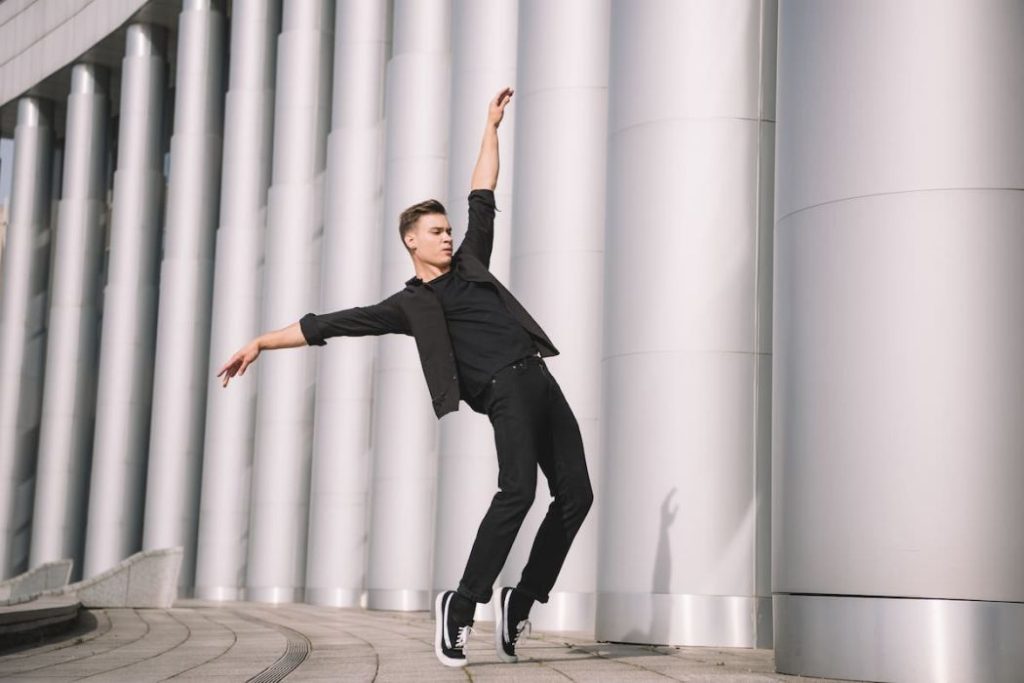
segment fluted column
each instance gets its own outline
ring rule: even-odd
[[[68,99],[62,191],[56,236],[45,379],[29,567],[64,558],[74,558],[73,576],[81,576],[84,549],[87,500],[94,431],[103,256],[105,244],[104,224],[107,188],[108,70],[93,64],[75,64],[71,70],[71,85]]]
[[[149,441],[161,239],[160,209],[163,192],[163,117],[165,90],[165,30],[149,24],[132,24],[127,28],[125,54],[122,65],[117,168],[114,178],[108,277],[105,289],[89,504],[83,577],[87,578],[100,573],[141,548],[147,453]]]
[[[774,472],[773,567],[776,667],[786,673],[878,681],[1019,681],[1024,670],[1024,538],[1019,532],[1024,513],[1024,354],[1024,127],[1024,4],[1008,0],[943,2],[941,11],[924,1],[893,3],[875,1],[852,3],[782,3],[780,14],[775,269],[773,468]]]
[[[388,335],[381,338],[374,401],[372,498],[368,579],[368,606],[373,609],[427,610],[430,606],[438,427],[413,337],[404,335]],[[428,198],[446,197],[450,82],[450,0],[398,0],[395,4],[393,57],[388,64],[387,85],[386,180],[384,203],[381,298],[400,290],[413,273],[410,258],[398,235],[398,219],[404,208]]]
[[[608,485],[601,522],[597,637],[602,640],[736,647],[770,646],[770,603],[768,599],[770,481],[767,470],[770,454],[771,217],[774,68],[776,5],[772,0],[707,0],[679,4],[667,1],[613,4],[611,41],[606,271],[604,471]]]
[[[251,474],[253,458],[258,373],[263,363],[254,364],[241,378],[224,387],[216,372],[232,353],[259,334],[263,283],[262,274],[267,196],[271,167],[276,44],[281,21],[281,0],[250,0],[233,4],[231,20],[230,86],[226,96],[223,162],[221,177],[220,226],[217,230],[209,363],[206,377],[207,405],[196,562],[195,596],[202,599],[241,600],[246,562]]]
[[[518,0],[482,3],[471,0],[457,0],[453,4],[450,154],[447,208],[457,249],[466,231],[468,195],[472,173],[479,154],[489,101],[506,85],[516,86]],[[481,520],[493,498],[498,471],[494,432],[489,420],[462,403],[459,410],[441,420],[432,588],[436,592],[457,587]],[[515,93],[500,127],[500,172],[495,194],[496,207],[494,244],[489,269],[501,282],[508,283],[513,222],[511,201],[514,176],[514,136],[519,93]],[[478,605],[480,619],[494,619],[488,605]]]
[[[262,325],[263,330],[279,329],[297,321],[304,313],[319,309],[320,261],[323,203],[322,183],[326,160],[326,134],[329,125],[334,14],[332,0],[290,0],[284,4],[282,32],[278,40],[272,179],[269,192]],[[265,353],[259,360],[257,415],[246,586],[246,599],[271,602],[301,601],[303,597],[306,568],[307,527],[313,428],[314,379],[317,356],[311,348],[302,348]]]
[[[546,331],[562,354],[547,361],[574,411],[581,431],[596,503],[577,535],[547,604],[537,604],[530,614],[536,628],[588,630],[593,629],[596,570],[597,517],[602,504],[598,438],[601,388],[602,257],[604,225],[609,9],[608,0],[574,0],[556,3],[521,0],[520,11],[517,89],[512,107],[518,107],[515,149],[517,166],[513,200],[516,228],[512,244],[510,288]],[[523,524],[501,576],[502,584],[517,584],[537,530],[552,497],[547,480],[539,474],[536,501]]]
[[[27,96],[18,100],[10,209],[4,255],[3,281],[0,290],[0,579],[28,570],[30,530],[43,390],[51,232],[50,227],[53,148],[52,105],[46,100]]]
[[[388,3],[343,0],[337,4],[333,77],[332,129],[327,141],[328,161],[323,248],[323,268],[320,311],[331,311],[377,302],[379,293],[381,240],[388,236],[382,225],[384,72],[390,44]],[[370,458],[370,415],[374,360],[378,337],[338,338],[319,351],[316,385],[315,430],[310,497],[309,540],[306,581],[306,602],[325,605],[358,606],[365,596]]]
[[[174,127],[170,148],[170,169],[161,278],[150,441],[143,541],[143,550],[180,546],[184,549],[179,577],[179,595],[191,596],[194,580],[203,437],[206,412],[206,392],[215,235],[219,205],[222,141],[225,22],[221,0],[185,0],[178,22]]]

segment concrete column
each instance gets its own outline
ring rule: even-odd
[[[194,582],[203,437],[206,412],[206,382],[209,354],[214,249],[220,193],[222,139],[225,24],[222,0],[185,0],[179,17],[177,46],[174,127],[170,145],[171,152],[158,321],[143,549],[183,546],[183,555],[179,581],[179,596],[191,596]]]
[[[117,168],[114,179],[108,276],[105,287],[88,518],[83,576],[87,578],[100,573],[141,548],[155,346],[163,185],[163,119],[165,88],[165,32],[161,27],[134,23],[127,28],[125,55],[122,66]]]
[[[950,2],[937,11],[924,1],[891,4],[879,0],[860,3],[783,3],[780,18],[776,239],[773,570],[777,670],[805,675],[883,681],[1017,681],[1024,669],[1024,539],[1018,531],[1024,515],[1024,420],[1024,305],[1024,127],[1024,5],[1013,1]]]
[[[390,3],[344,0],[338,3],[334,47],[332,130],[327,141],[328,161],[323,250],[325,267],[322,274],[321,311],[332,311],[379,301],[381,240],[389,235],[382,225],[384,118],[383,106],[385,65],[390,51]],[[305,601],[316,604],[346,606],[365,604],[371,424],[370,419],[373,373],[378,336],[337,339],[319,351],[317,379]]]
[[[75,64],[71,70],[71,87],[68,95],[62,191],[56,235],[45,376],[29,567],[64,558],[74,558],[73,576],[79,577],[82,571],[89,476],[93,445],[99,341],[99,311],[105,236],[109,72],[103,67],[91,64]]]
[[[334,15],[334,2],[327,0],[290,0],[284,4],[282,32],[278,42],[272,179],[269,191],[262,330],[279,329],[297,321],[306,312],[319,309],[320,260],[323,202],[322,182],[326,161],[326,134],[329,126]],[[268,353],[260,359],[248,561],[245,599],[269,602],[301,601],[304,595],[316,353],[303,348]]]
[[[606,156],[609,1],[577,0],[556,3],[524,0],[520,2],[517,88],[512,107],[518,107],[515,144],[516,181],[513,193],[513,209],[517,226],[512,245],[510,288],[552,338],[562,354],[547,361],[574,411],[581,430],[596,502],[576,537],[548,603],[535,605],[530,618],[537,629],[593,629],[596,573],[596,531],[601,502],[598,431],[601,390],[601,343],[605,169]],[[536,502],[524,522],[501,576],[501,583],[516,585],[552,495],[545,477],[539,473]]]
[[[49,101],[27,96],[18,100],[10,211],[3,259],[4,265],[2,286],[0,290],[0,580],[28,570],[30,532],[43,390],[50,253],[51,196],[53,151],[52,106]]]
[[[377,381],[373,413],[373,471],[368,579],[368,605],[371,609],[426,610],[430,608],[438,427],[413,336],[387,335],[380,338]],[[446,197],[450,82],[450,0],[400,0],[395,3],[394,47],[387,74],[386,184],[384,197],[383,260],[380,299],[401,289],[412,274],[412,263],[398,235],[398,218],[406,207],[429,198]]]
[[[739,647],[770,646],[769,572],[771,255],[773,103],[776,5],[773,1],[739,0],[676,3],[668,1],[613,4],[611,42],[606,270],[604,475],[608,486],[601,517],[597,639],[644,643]]]
[[[225,389],[216,372],[235,351],[260,333],[267,190],[270,183],[276,43],[281,21],[281,0],[253,0],[234,4],[232,9],[229,89],[226,96],[223,162],[221,178],[220,225],[217,229],[209,364],[206,377],[207,407],[196,564],[195,596],[202,599],[241,600],[245,573],[249,519],[249,501],[255,429],[257,377],[262,362],[254,365]]]
[[[473,169],[478,158],[489,101],[506,85],[516,86],[518,0],[483,3],[466,0],[453,2],[452,31],[452,81],[448,199],[446,203],[456,249],[466,233],[467,201]],[[490,421],[464,404],[440,423],[435,549],[433,559],[433,593],[457,587],[480,523],[495,493],[498,470],[494,434]],[[500,127],[500,174],[494,197],[499,211],[495,218],[495,236],[489,270],[502,282],[508,283],[513,221],[512,212],[515,125],[519,94],[517,90]],[[479,619],[490,620],[494,617],[489,604],[477,606]]]

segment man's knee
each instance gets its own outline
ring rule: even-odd
[[[587,481],[584,485],[576,486],[568,489],[559,496],[562,509],[564,514],[569,517],[581,520],[585,517],[592,506],[594,497],[591,485]]]
[[[497,495],[504,503],[517,512],[520,512],[524,517],[534,502],[536,490],[536,480],[532,482],[528,481],[512,483],[503,485]]]

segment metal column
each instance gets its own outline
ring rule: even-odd
[[[323,176],[326,163],[326,138],[330,114],[334,3],[329,0],[289,0],[284,6],[282,31],[278,43],[272,176],[268,205],[262,331],[275,330],[296,322],[304,314],[319,307],[323,188]],[[317,357],[313,349],[299,348],[268,353],[259,360],[255,453],[253,471],[246,599],[267,602],[301,601],[304,595],[313,422],[314,382]]]
[[[609,486],[602,513],[596,636],[602,640],[683,645],[750,647],[771,644],[769,511],[772,161],[776,4],[769,0],[711,0],[683,3],[616,3],[613,10],[610,82],[606,273],[604,473]]]
[[[448,195],[447,206],[456,250],[464,237],[468,213],[467,204],[472,172],[478,158],[489,102],[503,86],[516,86],[518,0],[482,3],[471,0],[458,0],[453,3],[452,32],[452,84]],[[435,544],[432,587],[435,593],[457,587],[480,523],[494,495],[498,471],[494,432],[488,418],[475,412],[465,404],[440,422]],[[497,208],[493,249],[489,269],[501,282],[508,283],[513,221],[511,199],[515,172],[514,153],[515,127],[520,95],[516,91],[499,128],[500,173],[494,196]],[[479,619],[493,620],[490,604],[477,606]]]
[[[28,570],[30,534],[43,389],[51,235],[50,224],[53,150],[52,103],[36,97],[23,97],[18,101],[12,186],[0,300],[0,580]]]
[[[783,2],[780,13],[776,216],[773,574],[776,663],[779,672],[878,681],[1020,681],[1024,665],[1024,537],[1018,532],[1024,515],[1024,420],[1024,305],[1024,127],[1024,3],[1006,1],[932,3],[871,1],[852,3]]]
[[[194,580],[203,437],[206,412],[206,394],[215,235],[219,203],[222,142],[225,22],[221,0],[185,0],[178,20],[174,128],[170,144],[170,167],[160,292],[143,540],[143,550],[182,546],[183,552],[178,595],[191,597]]]
[[[161,242],[161,212],[163,189],[163,116],[165,92],[165,31],[157,26],[134,23],[127,28],[125,54],[122,65],[117,168],[114,179],[108,278],[105,286],[93,452],[83,577],[88,578],[105,570],[141,549],[147,454],[149,440]]]
[[[536,604],[530,618],[537,629],[592,630],[594,621],[597,545],[597,518],[602,504],[598,438],[600,424],[602,287],[607,106],[609,1],[577,0],[553,3],[536,0],[523,0],[520,4],[517,87],[512,106],[518,108],[515,142],[516,178],[512,202],[517,227],[512,240],[510,288],[543,327],[562,354],[547,360],[574,411],[582,434],[595,501],[575,540],[547,604]],[[524,522],[501,576],[502,584],[517,584],[537,531],[551,499],[548,481],[538,474],[536,502]]]
[[[94,431],[102,275],[105,235],[104,226],[107,188],[108,72],[104,67],[85,63],[72,66],[70,92],[68,98],[62,190],[56,235],[45,379],[29,567],[64,558],[74,559],[73,576],[80,578],[84,553],[86,511]]]
[[[382,227],[384,117],[383,104],[385,67],[390,49],[390,3],[344,0],[338,3],[334,49],[332,129],[327,141],[328,161],[323,252],[321,307],[323,312],[378,302],[381,240],[391,234]],[[310,496],[309,537],[305,595],[308,603],[352,607],[365,604],[371,424],[371,395],[377,338],[371,337],[332,340],[319,354],[316,387],[315,431]]]
[[[368,569],[368,605],[371,609],[426,610],[430,607],[438,428],[413,337],[389,334],[380,338],[374,409],[370,545]],[[446,197],[450,82],[450,0],[402,0],[395,3],[394,55],[388,64],[386,105],[387,129],[381,297],[397,292],[411,276],[412,264],[398,234],[398,218],[406,207],[429,198]]]
[[[244,582],[249,524],[249,501],[254,442],[259,362],[225,388],[216,373],[231,354],[260,333],[267,192],[270,183],[276,43],[281,21],[281,0],[249,0],[232,5],[230,79],[226,97],[223,162],[221,177],[220,226],[217,230],[209,364],[206,378],[207,408],[196,562],[195,596],[202,599],[241,600]]]

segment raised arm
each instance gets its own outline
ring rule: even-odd
[[[498,140],[497,131],[503,117],[505,107],[509,102],[514,91],[511,87],[506,87],[499,92],[489,104],[487,118],[478,159],[471,178],[471,190],[480,189],[494,190],[497,183],[499,168]]]

